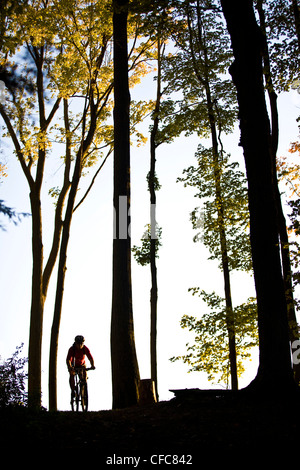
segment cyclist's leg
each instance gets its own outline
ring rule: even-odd
[[[71,390],[74,391],[75,389],[75,378],[74,380],[75,374],[72,372],[70,372],[69,382]]]
[[[71,374],[70,377],[70,381],[71,397],[71,407],[72,411],[75,411],[76,395],[75,386],[74,384],[74,388],[72,387],[71,382]],[[74,383],[75,381],[73,377]]]

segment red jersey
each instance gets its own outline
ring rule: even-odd
[[[72,366],[73,365],[75,359],[75,367],[85,366],[85,356],[87,356],[89,360],[89,361],[93,362],[93,358],[91,354],[89,349],[84,345],[83,348],[79,349],[74,345],[69,349],[67,357],[67,361],[71,361]]]

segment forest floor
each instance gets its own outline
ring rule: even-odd
[[[0,412],[0,438],[1,448],[6,450],[5,455],[14,458],[26,451],[27,456],[39,456],[39,462],[45,464],[60,455],[69,456],[69,462],[74,465],[79,457],[84,455],[84,463],[97,462],[97,467],[102,468],[107,465],[122,465],[126,468],[160,468],[172,464],[181,467],[186,465],[211,466],[219,462],[223,465],[233,457],[241,464],[247,464],[261,462],[263,457],[270,463],[269,459],[277,461],[280,457],[295,456],[299,453],[300,435],[300,398],[292,397],[283,399],[268,397],[261,399],[228,393],[201,393],[198,389],[180,393],[172,400],[151,405],[115,410],[82,413],[64,412],[51,413],[46,411],[33,412],[24,408],[16,409],[5,409]]]

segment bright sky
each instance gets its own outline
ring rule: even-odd
[[[203,373],[187,373],[187,366],[179,362],[172,364],[168,358],[185,353],[185,344],[193,339],[191,333],[181,329],[179,324],[182,314],[201,315],[201,300],[188,293],[188,288],[198,286],[209,292],[214,291],[223,296],[223,280],[215,262],[207,261],[208,253],[200,243],[195,244],[189,214],[200,202],[194,198],[194,191],[176,182],[183,169],[196,163],[194,156],[199,140],[196,136],[187,138],[179,138],[172,144],[159,146],[157,157],[157,175],[163,188],[157,193],[157,222],[162,228],[162,246],[157,264],[159,296],[158,307],[158,383],[160,399],[164,401],[173,397],[169,389],[184,388],[213,388]],[[68,374],[65,361],[68,348],[72,345],[75,335],[82,334],[95,359],[96,370],[89,373],[90,410],[111,409],[110,317],[111,311],[112,246],[113,214],[112,157],[110,157],[99,176],[93,189],[87,199],[74,215],[69,246],[65,290],[58,353],[58,409],[69,410],[69,394]],[[7,230],[0,232],[0,256],[2,269],[0,271],[1,307],[0,354],[2,359],[8,358],[23,341],[25,355],[27,355],[29,327],[31,278],[31,219],[26,217],[17,227],[1,216]],[[132,266],[133,301],[136,345],[141,378],[150,378],[150,267],[139,267],[133,258]],[[149,195],[145,178],[149,170],[149,141],[144,147],[132,148],[131,164],[132,186],[132,244],[138,244],[150,216]],[[0,197],[9,206],[20,212],[30,211],[27,183],[9,147],[2,140],[0,144],[0,160],[8,166],[8,176],[0,186]],[[279,96],[280,124],[280,155],[286,155],[291,141],[295,141],[298,136],[297,118],[299,114],[300,96],[295,91]],[[45,307],[43,354],[43,405],[48,407],[48,353],[54,301],[56,276],[54,272]],[[254,294],[253,279],[241,272],[232,275],[234,305],[241,303]],[[242,151],[238,146],[239,131],[224,139],[225,149],[243,164]],[[52,231],[52,202],[45,202],[44,217],[45,243],[45,256],[49,248],[49,235]],[[154,98],[154,86],[147,80],[132,92],[132,98],[137,99],[146,94]],[[245,386],[255,376],[258,358],[254,358],[239,386]],[[59,172],[53,168],[45,175],[48,188],[54,186]],[[145,123],[144,133],[149,129]]]

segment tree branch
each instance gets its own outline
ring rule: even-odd
[[[114,148],[110,148],[110,149],[105,157],[105,159],[104,160],[95,174],[87,190],[82,198],[72,211],[75,212],[76,210],[83,202],[84,201],[91,190],[93,186],[98,175],[102,169],[108,158],[111,153],[112,153],[113,149]]]
[[[29,168],[26,164],[20,144],[18,138],[16,134],[9,118],[2,104],[0,102],[0,112],[3,119],[13,142],[17,156],[30,187],[34,186],[34,181],[30,172]]]

